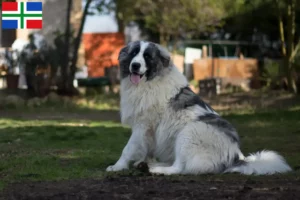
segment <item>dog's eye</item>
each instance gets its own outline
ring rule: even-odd
[[[134,50],[132,53],[134,56],[138,54],[138,50]]]
[[[151,58],[150,54],[146,53],[144,55],[145,60],[146,59],[147,59]]]

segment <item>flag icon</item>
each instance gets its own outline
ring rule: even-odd
[[[42,27],[42,2],[3,2],[2,5],[2,29],[41,29]]]

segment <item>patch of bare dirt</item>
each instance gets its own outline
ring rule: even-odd
[[[217,200],[238,199],[249,200],[247,199],[265,200],[300,199],[300,181],[295,180],[291,181],[285,180],[269,180],[267,177],[265,181],[255,181],[251,180],[237,181],[224,181],[220,180],[210,181],[203,180],[199,181],[191,180],[171,180],[164,177],[151,176],[147,177],[130,177],[108,178],[101,180],[92,180],[88,179],[82,180],[63,181],[26,183],[14,184],[6,188],[2,195],[0,193],[0,199],[11,200],[89,200],[96,200],[101,199],[105,200],[120,199],[155,199],[159,200],[164,199],[188,199],[207,200],[212,199]]]
[[[224,110],[241,109],[250,107],[256,109],[265,108],[286,109],[292,106],[299,105],[300,100],[300,96],[295,95],[287,93],[280,91],[269,91],[269,92],[257,94],[254,92],[246,92],[227,94],[220,95],[210,98],[206,97],[202,97],[205,101],[209,103],[215,110]]]

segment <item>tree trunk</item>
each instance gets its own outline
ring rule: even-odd
[[[121,13],[122,7],[120,6],[120,2],[125,0],[118,0],[114,2],[116,2],[116,16],[118,27],[118,31],[122,33],[123,33],[125,28],[124,23],[124,17],[122,11]]]
[[[80,46],[83,29],[86,17],[88,13],[88,9],[90,4],[91,4],[92,0],[87,0],[84,10],[83,15],[81,19],[81,24],[74,42],[74,46],[73,51],[71,63],[69,76],[68,77],[68,89],[72,94],[75,89],[73,85],[73,83],[75,76],[77,64],[78,56],[78,51]]]
[[[174,33],[176,34],[173,35],[173,39],[172,52],[173,53],[175,54],[177,52],[178,48],[179,38],[179,34]]]
[[[68,0],[67,9],[66,23],[65,36],[64,40],[66,41],[64,42],[65,46],[64,49],[65,47],[64,55],[63,59],[64,61],[61,67],[61,80],[62,78],[61,84],[59,89],[62,93],[66,93],[68,89],[68,83],[67,79],[69,71],[69,55],[70,37],[70,19],[72,6],[73,0]]]
[[[281,52],[283,57],[285,58],[286,56],[286,48],[285,44],[286,40],[285,42],[284,28],[283,21],[281,13],[280,12],[278,16],[279,30],[281,45]],[[278,76],[280,80],[286,79],[284,77],[285,71],[284,67],[285,63],[284,61],[284,65],[280,65],[279,68]]]
[[[170,35],[163,30],[165,29],[161,27],[160,29],[159,27],[159,41],[160,45],[165,46],[163,47],[167,47],[168,42],[170,38]]]
[[[283,20],[281,15],[278,16],[279,24],[279,29],[280,35],[281,45],[282,55],[285,56],[286,54],[285,40],[284,31]]]
[[[159,41],[160,45],[165,46],[167,45],[167,43],[163,32],[160,32],[159,35]]]
[[[284,31],[284,26],[283,21],[282,14],[280,6],[280,4],[279,0],[276,0],[276,5],[278,13],[278,20],[280,39],[281,43],[281,47],[282,55],[285,56],[286,56],[285,38]]]
[[[276,0],[276,7],[278,14],[277,13],[278,21],[278,27],[281,45],[281,52],[284,59],[283,58],[284,63],[279,66],[278,77],[277,77],[280,82],[282,81],[286,83],[287,83],[287,80],[285,71],[286,61],[285,63],[286,51],[286,44],[284,28],[283,18],[282,11],[280,5],[280,0]]]
[[[288,83],[288,87],[289,91],[293,93],[297,93],[297,87],[295,78],[294,74],[295,74],[294,70],[295,70],[292,63],[292,55],[294,50],[294,46],[295,26],[295,20],[296,8],[295,10],[296,4],[296,0],[288,0],[287,11],[287,40],[286,51],[286,55],[284,59],[286,75]]]

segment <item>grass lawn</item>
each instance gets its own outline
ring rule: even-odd
[[[101,177],[106,166],[117,159],[123,146],[125,145],[130,133],[130,129],[124,128],[119,124],[110,122],[82,121],[46,121],[36,120],[24,121],[8,119],[0,119],[0,175],[0,188],[10,182],[28,180],[54,180],[87,177]]]
[[[85,118],[50,120],[36,120],[1,116],[0,121],[0,189],[6,188],[8,184],[17,182],[53,180],[60,180],[86,178],[100,179],[109,175],[105,173],[105,169],[108,165],[112,164],[119,158],[120,154],[130,135],[130,129],[123,127],[119,122],[103,121],[98,121],[93,118],[91,119]],[[282,175],[275,175],[287,179],[300,180],[300,103],[286,110],[265,110],[258,112],[251,110],[238,110],[222,115],[236,126],[240,135],[242,150],[245,155],[249,153],[265,149],[275,150],[284,156],[292,167],[298,169],[288,174]],[[233,180],[238,179],[246,179],[246,176],[238,175],[207,175],[195,177],[201,179],[201,177],[217,179],[221,178]],[[38,111],[30,111],[30,115],[39,115]],[[76,113],[76,110],[69,111],[69,115]],[[81,111],[80,111],[80,115],[90,115]],[[48,115],[52,115],[51,111]]]

